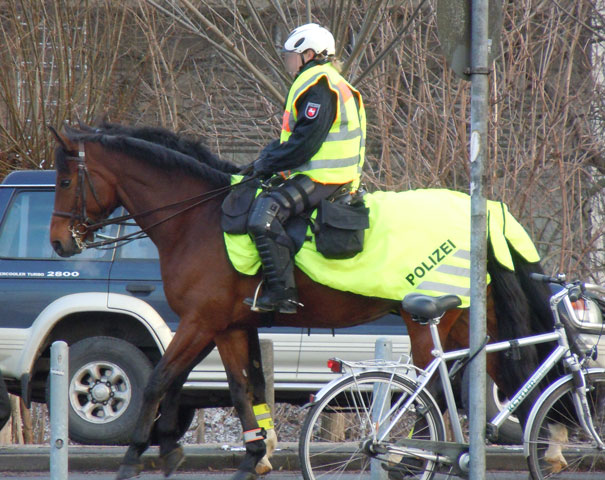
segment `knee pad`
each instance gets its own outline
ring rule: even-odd
[[[287,216],[293,216],[299,214],[310,207],[309,196],[315,189],[315,184],[310,178],[305,175],[297,175],[287,181],[281,186],[270,193],[283,207],[290,214]]]
[[[283,228],[278,217],[280,215],[282,208],[280,204],[276,199],[269,195],[260,195],[255,201],[248,219],[247,230],[253,236],[266,235],[270,233],[278,234],[282,232]]]

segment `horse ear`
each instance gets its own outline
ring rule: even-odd
[[[55,138],[55,139],[61,146],[65,151],[71,151],[74,149],[69,146],[71,143],[68,138],[64,135],[58,132],[57,131],[53,126],[49,125],[48,126],[48,127],[51,132]]]
[[[80,130],[89,131],[89,132],[93,130],[94,129],[82,121],[78,114],[75,115],[78,126]]]
[[[93,123],[96,127],[102,129],[106,128],[107,125],[109,125],[109,116],[108,112],[104,112],[104,113],[97,115],[94,120]]]

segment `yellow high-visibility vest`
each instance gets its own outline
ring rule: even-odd
[[[359,185],[362,167],[364,162],[365,150],[366,121],[363,103],[360,93],[345,80],[331,64],[327,63],[322,65],[316,65],[302,72],[295,80],[289,92],[283,117],[280,142],[284,143],[289,139],[297,119],[306,113],[297,111],[296,102],[310,88],[318,83],[322,78],[326,79],[329,87],[337,96],[337,109],[335,119],[324,142],[319,150],[311,159],[287,174],[303,173],[318,182],[328,184],[344,184],[352,182],[352,188],[356,189]],[[313,105],[305,107],[312,109]]]

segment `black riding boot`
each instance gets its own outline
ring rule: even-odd
[[[273,239],[265,235],[261,235],[254,238],[263,267],[263,282],[262,295],[257,298],[246,298],[244,303],[252,306],[252,310],[262,312],[277,311],[284,314],[295,314],[299,305],[294,278],[294,265],[289,248],[278,243]]]

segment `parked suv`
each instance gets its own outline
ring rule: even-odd
[[[46,402],[50,346],[56,340],[64,340],[70,345],[69,412],[69,435],[76,442],[100,444],[122,444],[127,442],[141,402],[143,389],[150,374],[171,340],[180,320],[166,303],[161,280],[157,250],[149,239],[140,239],[119,248],[92,249],[70,258],[58,257],[49,243],[49,226],[54,197],[55,171],[19,171],[9,174],[0,186],[0,296],[3,308],[0,318],[0,369],[5,376],[10,392],[21,396],[26,401]],[[336,330],[281,327],[259,329],[261,338],[272,339],[274,347],[274,376],[276,401],[303,403],[334,375],[326,367],[327,359],[334,356],[357,360],[373,358],[375,341],[382,336],[392,337],[394,356],[409,352],[409,340],[402,319],[393,315],[359,327]],[[230,405],[226,376],[218,354],[215,350],[192,371],[185,385],[180,415],[182,429],[190,424],[195,408]],[[99,235],[114,237],[133,231],[137,227],[112,225],[105,228]]]

